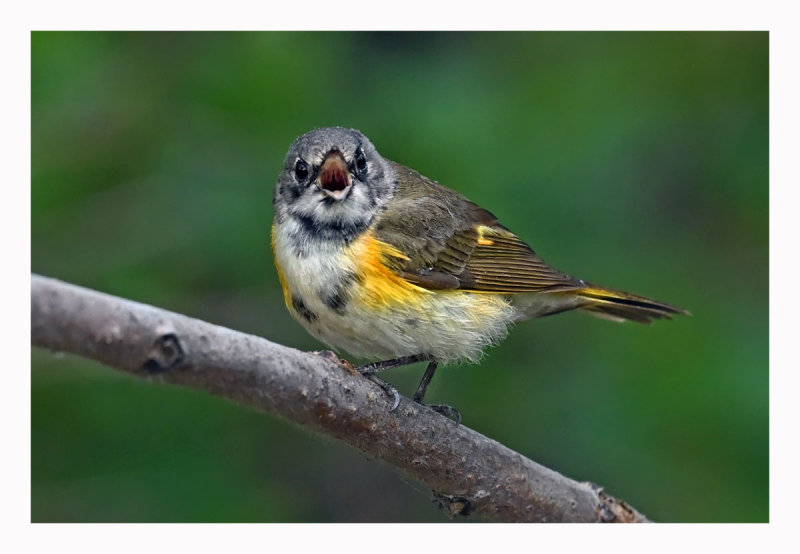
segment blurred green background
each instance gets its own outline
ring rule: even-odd
[[[445,368],[433,382],[427,399],[459,407],[465,424],[574,479],[594,481],[659,521],[768,521],[768,33],[48,33],[32,34],[32,271],[190,315],[302,349],[321,348],[285,311],[268,244],[273,186],[283,157],[293,138],[317,126],[340,125],[361,128],[384,156],[408,165],[490,209],[552,264],[581,278],[668,301],[691,310],[694,316],[652,325],[616,324],[575,312],[521,324],[478,365]],[[85,360],[34,350],[32,360],[32,521],[446,521],[423,489],[344,445],[206,394],[134,379]],[[410,396],[424,368],[419,366],[391,371],[388,379]]]

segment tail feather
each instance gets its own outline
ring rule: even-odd
[[[579,307],[595,316],[616,321],[632,320],[642,323],[648,323],[653,319],[670,319],[673,314],[691,315],[689,312],[680,308],[644,297],[624,292],[592,286],[574,292],[587,302]]]

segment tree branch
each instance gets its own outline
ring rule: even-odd
[[[404,397],[396,410],[390,413],[391,399],[379,388],[331,353],[305,353],[259,338],[167,311],[33,274],[32,279],[32,343],[37,346],[80,355],[137,375],[200,389],[278,416],[342,441],[394,467],[433,490],[434,497],[449,517],[472,514],[500,522],[641,522],[647,519],[626,503],[609,496],[594,484],[576,482],[536,463],[482,435]]]

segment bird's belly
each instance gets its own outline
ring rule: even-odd
[[[358,355],[380,358],[390,358],[418,354],[427,354],[442,362],[459,359],[477,360],[486,347],[504,338],[515,312],[504,299],[498,296],[448,291],[422,291],[419,296],[377,307],[372,301],[368,283],[356,287],[351,301],[345,314],[336,314],[323,310],[315,327],[311,332],[328,344]]]
[[[503,296],[459,291],[432,291],[413,285],[388,268],[383,262],[386,245],[367,234],[339,251],[322,251],[302,257],[284,255],[286,251],[276,243],[275,253],[287,306],[294,317],[314,336],[335,349],[341,349],[353,354],[376,358],[389,358],[418,354],[427,354],[443,362],[459,359],[476,361],[484,348],[503,339],[518,312]]]

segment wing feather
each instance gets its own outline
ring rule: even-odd
[[[392,209],[385,212],[376,223],[378,238],[390,244],[408,257],[397,269],[405,279],[419,286],[433,290],[458,289],[489,293],[516,293],[576,290],[586,286],[583,282],[553,268],[538,256],[531,247],[498,222],[490,212],[470,202],[460,195],[399,164],[394,164],[398,177]]]

